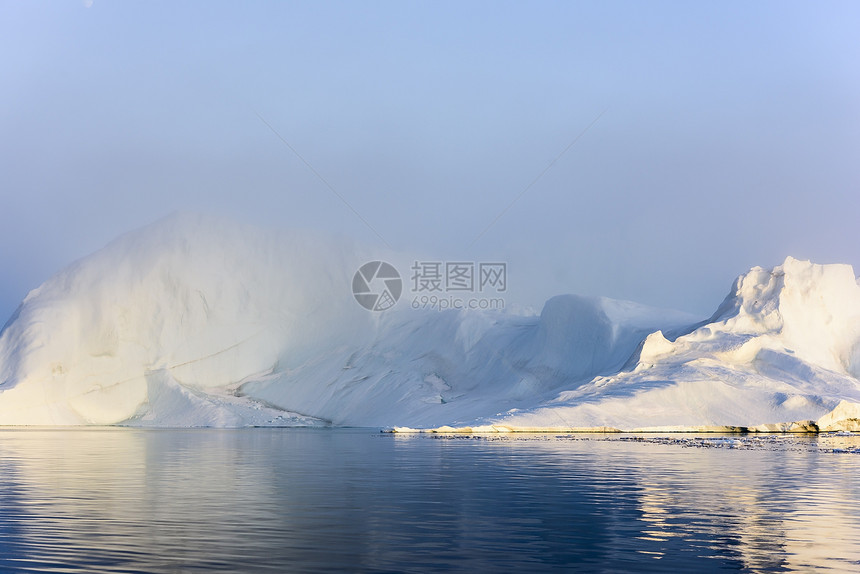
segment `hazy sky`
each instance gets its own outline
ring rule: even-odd
[[[539,306],[546,297],[565,292],[611,296],[710,315],[739,273],[754,265],[774,266],[787,256],[860,266],[860,5],[856,2],[151,2],[20,1],[0,3],[0,325],[28,292],[66,264],[98,249],[117,235],[181,209],[232,215],[243,221],[337,231],[362,243],[384,245],[268,128],[258,114],[307,160],[392,248],[446,260],[507,260],[512,302]],[[526,192],[526,187],[590,125],[584,135]],[[510,206],[482,237],[476,236]]]

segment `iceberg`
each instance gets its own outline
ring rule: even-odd
[[[326,346],[340,344],[370,319],[343,293],[342,285],[349,285],[351,270],[363,256],[333,240],[308,233],[287,233],[262,230],[209,216],[180,214],[120,237],[100,251],[74,263],[28,294],[0,335],[0,425],[58,425],[135,423],[204,426],[266,424],[270,416],[277,421],[295,418],[294,414],[237,395],[236,388],[245,378],[299,365]]]
[[[585,385],[558,394],[554,399],[532,409],[492,421],[513,428],[541,428],[563,420],[571,427],[611,427],[633,431],[710,430],[725,429],[759,431],[806,431],[818,429],[815,422],[837,408],[843,401],[860,401],[860,382],[857,377],[860,348],[860,287],[850,265],[818,265],[788,257],[783,264],[770,270],[757,267],[740,276],[712,317],[675,337],[666,338],[659,332],[648,334],[626,368],[608,377],[597,377]],[[828,430],[841,430],[833,416],[824,419]]]
[[[390,427],[404,431],[436,429],[476,432],[555,430],[698,430],[721,429],[772,431],[855,430],[860,398],[860,287],[850,265],[819,265],[790,258],[774,269],[755,268],[737,278],[728,296],[709,319],[608,298],[561,295],[548,300],[539,314],[470,310],[415,310],[402,303],[379,313],[358,305],[350,289],[355,271],[380,255],[346,240],[303,231],[267,230],[205,215],[179,214],[124,235],[101,250],[65,268],[29,294],[0,333],[0,425],[212,426],[216,427],[320,425]],[[407,260],[402,254],[386,253],[386,260]]]

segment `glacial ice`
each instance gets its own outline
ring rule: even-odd
[[[333,425],[466,429],[500,432],[547,429],[664,430],[724,428],[779,430],[826,429],[854,428],[860,412],[860,288],[850,265],[816,265],[790,257],[773,269],[755,268],[740,276],[713,316],[703,322],[682,313],[604,298],[563,295],[548,300],[539,315],[469,310],[414,310],[402,304],[383,312],[368,312],[354,301],[350,288],[355,269],[380,256],[349,242],[312,233],[267,230],[208,216],[183,213],[122,236],[97,253],[74,263],[31,292],[0,334],[0,425],[106,425],[166,426]],[[404,255],[386,253],[383,258],[403,264]]]

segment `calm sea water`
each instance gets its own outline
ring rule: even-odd
[[[715,572],[860,571],[860,455],[822,452],[799,439],[775,449],[684,448],[674,445],[542,436],[496,440],[387,435],[370,430],[249,429],[245,430],[0,430],[0,572],[452,572]]]

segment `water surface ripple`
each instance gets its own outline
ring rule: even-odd
[[[860,490],[857,479],[860,455],[791,447],[766,449],[682,448],[675,444],[544,436],[497,440],[390,435],[359,429],[139,430],[135,429],[37,430],[0,429],[0,572],[87,572],[653,572],[860,572]]]

